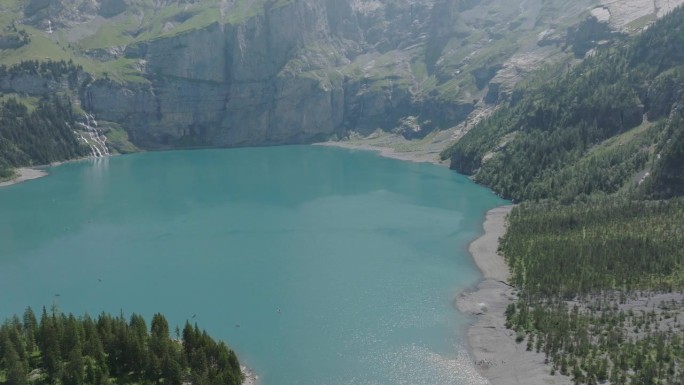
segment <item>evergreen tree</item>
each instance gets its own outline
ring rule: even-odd
[[[25,362],[21,360],[14,347],[14,344],[7,340],[6,341],[6,351],[4,357],[4,366],[6,368],[6,385],[24,385],[28,384],[27,378],[28,372],[27,370],[28,366]]]
[[[63,383],[73,385],[83,385],[86,377],[84,365],[84,361],[81,350],[80,345],[75,345],[72,349],[67,358],[63,374]]]
[[[42,361],[48,377],[54,382],[61,377],[61,357],[58,332],[56,322],[56,318],[48,315],[44,307],[43,310],[39,327],[39,336],[38,345],[42,353]]]
[[[24,312],[23,319],[23,326],[25,337],[27,349],[28,352],[31,353],[36,349],[35,342],[36,335],[38,327],[38,323],[35,315],[33,311],[29,306]]]
[[[121,383],[180,385],[186,376],[195,380],[195,384],[241,384],[242,376],[236,354],[222,342],[217,343],[207,333],[187,324],[184,333],[190,343],[180,344],[170,339],[168,323],[162,314],[154,314],[149,334],[144,319],[138,315],[132,315],[129,322],[121,315],[115,318],[103,313],[95,321],[87,315],[81,318],[60,313],[55,307],[50,315],[43,307],[40,322],[35,322],[35,316],[29,308],[24,314],[25,323],[15,316],[0,326],[0,373],[4,373],[7,384],[27,384],[27,372],[38,368],[46,376],[38,382],[48,384],[81,385],[110,385],[114,382]],[[31,338],[33,328],[35,339],[35,359],[27,361],[28,354],[19,354]]]

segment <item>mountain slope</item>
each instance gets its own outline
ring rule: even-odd
[[[681,137],[684,99],[684,56],[680,48],[684,45],[684,10],[678,9],[648,30],[625,44],[598,50],[595,55],[573,68],[557,66],[517,89],[511,102],[474,128],[446,153],[452,157],[452,169],[474,175],[476,180],[490,186],[505,196],[519,200],[554,198],[570,200],[579,195],[599,192],[614,193],[624,189],[634,189],[653,196],[682,195]]]
[[[526,344],[527,350],[545,354],[550,373],[571,376],[574,384],[677,384],[682,382],[684,353],[680,320],[684,315],[684,227],[684,111],[682,107],[684,100],[684,8],[678,8],[640,35],[615,44],[607,44],[579,65],[549,67],[518,86],[509,102],[478,124],[443,155],[450,155],[452,168],[473,174],[475,179],[508,197],[523,201],[508,217],[508,228],[499,249],[509,266],[517,297],[506,309],[506,326],[516,332],[516,341]]]
[[[395,130],[409,138],[425,136],[429,131],[451,127],[465,120],[471,112],[506,99],[513,85],[528,72],[542,64],[581,55],[602,40],[616,38],[616,31],[639,30],[631,21],[638,17],[642,26],[656,18],[668,2],[631,1],[639,12],[620,13],[622,3],[597,6],[590,0],[576,2],[529,0],[514,4],[501,0],[468,1],[464,0],[341,1],[323,0],[194,1],[104,0],[85,1],[5,0],[0,2],[0,62],[9,66],[28,60],[74,61],[88,76],[74,88],[65,85],[74,105],[93,116],[105,127],[125,129],[134,143],[145,148],[261,145],[308,142],[347,135],[351,130],[366,134],[378,129]],[[0,91],[43,97],[47,91],[23,89],[18,81]],[[594,14],[602,10],[614,14],[601,22]]]

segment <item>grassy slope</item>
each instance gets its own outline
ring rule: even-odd
[[[440,58],[432,72],[428,73],[425,61],[425,47],[421,45],[406,50],[402,49],[391,53],[375,54],[376,65],[368,70],[356,62],[334,70],[353,79],[365,78],[375,90],[381,90],[393,86],[406,87],[421,97],[434,98],[443,103],[470,103],[485,96],[487,89],[477,85],[472,74],[476,71],[500,65],[514,55],[536,47],[537,36],[552,24],[560,31],[585,17],[578,10],[585,6],[566,5],[562,0],[552,0],[536,8],[521,9],[498,5],[466,10],[466,16],[454,19],[456,33],[446,42]],[[269,2],[265,0],[237,0],[229,5],[217,0],[205,0],[190,3],[176,2],[163,5],[149,0],[128,1],[127,11],[108,19],[98,18],[52,34],[20,24],[31,35],[32,43],[19,49],[0,52],[0,64],[13,64],[28,59],[72,60],[96,77],[106,76],[119,82],[147,82],[145,75],[140,73],[138,61],[129,59],[97,59],[93,53],[122,48],[135,43],[170,37],[217,23],[239,24],[259,14]],[[292,69],[292,73],[301,74],[300,68],[304,67],[304,75],[322,79],[329,76],[330,71],[308,71],[307,55],[318,55],[341,51],[339,47],[322,41],[305,48],[285,69]],[[23,17],[22,6],[27,0],[0,0],[0,30]],[[268,5],[273,9],[291,4],[295,0],[278,0]],[[559,16],[567,13],[573,16]]]
[[[31,43],[17,49],[0,51],[0,64],[11,65],[26,60],[71,60],[95,76],[102,76],[106,73],[111,78],[129,81],[142,81],[141,76],[135,68],[137,62],[123,58],[112,60],[98,60],[92,55],[84,55],[86,51],[101,50],[126,46],[133,43],[169,37],[205,27],[219,21],[230,23],[239,23],[257,14],[265,1],[238,0],[225,14],[221,9],[221,2],[212,0],[199,2],[192,5],[184,4],[156,5],[152,1],[143,0],[131,2],[124,13],[108,19],[97,18],[90,21],[65,30],[56,29],[51,35],[46,31],[22,24],[17,24],[18,28],[26,31],[31,39]],[[19,0],[1,0],[0,5],[0,30],[7,28],[15,21],[23,19],[22,5],[27,2]]]

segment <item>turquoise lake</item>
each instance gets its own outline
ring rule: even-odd
[[[488,190],[443,167],[387,159],[370,152],[315,146],[278,147],[146,153],[69,163],[49,169],[51,176],[0,189],[0,317],[21,314],[28,305],[38,312],[42,306],[57,305],[64,313],[141,313],[149,321],[156,311],[165,314],[173,328],[191,320],[236,350],[241,361],[257,371],[262,385],[381,384],[481,384],[464,349],[463,332],[468,320],[452,306],[457,293],[477,283],[481,276],[467,251],[468,243],[479,235],[486,210],[505,203]]]

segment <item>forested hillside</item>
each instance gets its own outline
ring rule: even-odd
[[[33,111],[29,111],[27,106],[13,98],[9,98],[0,104],[0,179],[10,178],[13,174],[12,168],[15,167],[46,164],[87,155],[90,151],[83,143],[79,142],[74,132],[75,122],[69,101],[57,97],[41,101]]]
[[[653,201],[628,199],[623,197],[593,197],[587,202],[565,205],[553,202],[524,204],[514,210],[509,218],[509,229],[502,241],[500,250],[506,258],[511,270],[511,282],[519,291],[518,301],[507,309],[508,326],[516,331],[520,343],[527,342],[527,349],[545,353],[551,365],[550,371],[572,376],[576,384],[594,384],[609,379],[612,384],[681,384],[684,377],[684,338],[684,294],[684,201],[680,198]]]
[[[0,383],[11,385],[32,384],[98,385],[109,384],[154,384],[177,385],[184,383],[216,385],[237,385],[242,383],[243,377],[237,357],[223,342],[216,342],[196,325],[186,324],[182,331],[176,330],[178,340],[171,337],[168,323],[162,314],[154,314],[149,331],[143,317],[133,314],[128,321],[122,315],[115,317],[104,313],[95,319],[86,315],[79,318],[54,311],[48,313],[44,308],[39,320],[29,307],[21,319],[16,316],[6,321],[0,328]]]
[[[551,373],[571,376],[575,384],[684,384],[684,345],[682,340],[684,309],[684,138],[684,9],[680,7],[637,37],[598,48],[591,57],[575,67],[563,65],[546,68],[516,89],[510,102],[475,127],[443,155],[451,157],[452,168],[467,173],[504,196],[522,202],[508,217],[509,226],[499,248],[511,268],[511,282],[518,291],[518,300],[507,309],[507,326],[517,331],[517,342],[546,355]]]
[[[71,87],[76,88],[80,69],[72,64],[65,62],[48,62],[27,61],[8,67],[0,64],[0,181],[13,176],[12,168],[16,167],[47,164],[84,156],[90,153],[88,147],[84,142],[78,140],[76,119],[70,98],[63,92]],[[22,94],[2,94],[14,83],[23,83]],[[51,92],[48,96],[34,97],[30,95],[53,89],[55,84],[65,85],[59,93]]]
[[[576,62],[602,42],[638,32],[684,0],[631,0],[629,4],[607,0],[527,0],[515,4],[505,0],[460,1],[452,0],[389,0],[193,1],[143,0],[132,2],[117,0],[10,0],[0,2],[0,65],[0,93],[15,96],[34,108],[36,100],[59,92],[68,94],[81,119],[96,121],[105,128],[95,146],[102,152],[103,141],[119,152],[152,149],[255,146],[302,143],[385,134],[397,139],[403,150],[435,140],[434,152],[442,149],[453,135],[510,96],[513,86],[544,64],[568,60]],[[24,63],[39,63],[37,72]],[[60,73],[58,63],[68,63]]]
[[[583,204],[563,205],[551,203],[527,206],[514,212],[510,219],[511,226],[501,246],[512,266],[512,282],[536,297],[554,295],[568,299],[586,296],[605,289],[629,292],[644,290],[664,292],[684,290],[684,277],[678,269],[684,258],[684,200],[678,199],[666,201],[637,201],[614,198],[609,199],[599,198]]]
[[[518,200],[557,198],[567,201],[597,192],[614,193],[624,189],[636,189],[642,178],[645,183],[639,190],[646,196],[668,197],[682,194],[684,187],[683,129],[684,104],[684,12],[680,7],[642,34],[626,43],[599,48],[592,57],[572,69],[562,65],[546,70],[517,88],[510,103],[476,126],[468,134],[445,153],[451,160],[451,167],[460,172],[474,175],[475,180],[491,187],[506,197]]]

